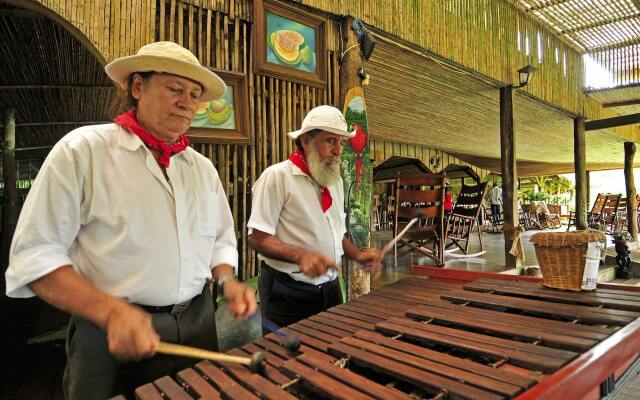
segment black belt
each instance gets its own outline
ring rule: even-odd
[[[170,314],[175,315],[179,314],[186,309],[195,298],[195,297],[184,302],[171,305],[161,306],[151,306],[147,305],[135,304],[150,313],[156,314],[157,313],[166,313]]]

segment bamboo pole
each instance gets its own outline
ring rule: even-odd
[[[16,183],[17,185],[17,168],[15,158],[15,131],[16,127],[15,114],[15,107],[6,107],[3,112],[3,143],[2,147],[3,167],[3,180],[4,184],[3,195],[2,222],[2,267],[4,272],[9,265],[9,252],[18,217],[17,194]],[[2,290],[4,291],[5,287],[3,282]]]
[[[574,118],[574,159],[576,183],[575,185],[576,191],[576,209],[575,213],[576,217],[576,229],[583,230],[587,228],[587,187],[588,183],[586,173],[586,165],[585,122],[583,117]]]

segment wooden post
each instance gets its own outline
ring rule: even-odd
[[[591,204],[590,189],[590,172],[588,169],[586,172],[586,203],[587,207]]]
[[[343,37],[342,46],[343,49],[351,49],[343,55],[341,61],[339,78],[340,82],[340,97],[339,108],[343,106],[346,99],[346,94],[352,87],[361,87],[361,82],[357,71],[362,67],[362,62],[358,45],[358,40],[356,35],[352,28],[353,17],[346,17],[341,20]]]
[[[517,228],[519,220],[517,210],[517,191],[516,146],[513,117],[513,85],[507,85],[500,88],[500,126],[501,160],[502,188],[504,221],[503,222],[503,229],[505,241],[505,264],[507,268],[512,268],[516,267],[516,257],[509,253],[513,243],[514,237],[514,233],[513,229]]]
[[[587,228],[587,186],[588,184],[586,170],[586,153],[585,130],[585,121],[584,117],[578,117],[574,119],[574,157],[576,188],[576,208],[575,212],[576,216],[576,230],[583,230]]]
[[[347,107],[347,94],[352,89],[361,87],[360,77],[357,72],[362,65],[357,36],[352,29],[353,17],[346,17],[341,20],[342,38],[342,49],[351,49],[341,56],[339,75],[339,103],[338,108],[345,111]],[[357,266],[355,262],[349,260],[346,266],[344,276],[347,289],[347,300],[368,293],[370,289],[371,278],[369,273],[366,273]],[[351,218],[349,216],[346,222],[349,239],[353,241]],[[351,188],[345,187],[345,201],[349,201]]]
[[[2,254],[1,259],[3,272],[8,266],[10,245],[17,222],[17,196],[16,183],[17,177],[15,155],[15,107],[9,107],[4,109],[4,130],[2,154],[3,156],[3,181],[4,183],[2,217]],[[4,293],[5,285],[4,279],[2,282],[2,293]]]
[[[631,142],[624,142],[624,170],[626,191],[627,201],[626,205],[627,209],[627,225],[629,233],[631,234],[634,242],[638,239],[637,203],[636,198],[636,189],[634,181],[634,176],[633,167],[636,148],[635,143]]]

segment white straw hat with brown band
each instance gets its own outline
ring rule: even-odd
[[[105,71],[110,78],[125,89],[129,75],[135,72],[150,72],[167,73],[187,78],[200,83],[204,91],[200,99],[201,103],[219,98],[225,93],[226,85],[222,79],[212,71],[202,66],[196,57],[188,50],[173,42],[163,41],[148,44],[140,48],[136,55],[119,58],[105,66]]]

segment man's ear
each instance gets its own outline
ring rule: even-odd
[[[303,151],[304,149],[305,153],[310,144],[311,138],[310,136],[305,133],[306,134],[303,134],[300,141],[302,145]]]
[[[132,87],[131,88],[131,95],[134,99],[139,100],[140,98],[142,87],[144,83],[143,79],[142,78],[139,74],[135,74],[131,82]]]

